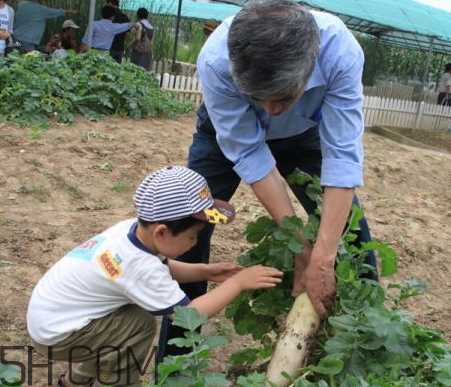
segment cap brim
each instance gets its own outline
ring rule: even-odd
[[[221,200],[215,199],[212,206],[198,213],[193,215],[194,218],[213,224],[226,224],[230,223],[234,220],[235,216],[235,210],[233,206],[227,202]]]

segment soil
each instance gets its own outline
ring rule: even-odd
[[[174,120],[150,119],[139,121],[115,118],[96,123],[80,120],[71,126],[55,125],[45,132],[0,123],[0,286],[2,298],[0,305],[0,345],[29,345],[30,341],[26,331],[26,308],[33,287],[46,270],[74,246],[118,221],[133,216],[132,196],[135,188],[146,174],[155,169],[171,164],[185,164],[194,126],[194,114]],[[391,281],[416,277],[429,285],[426,294],[408,303],[407,308],[420,322],[441,330],[451,340],[451,167],[451,154],[402,145],[368,132],[365,137],[366,155],[366,186],[358,190],[374,237],[389,242],[399,253],[399,272]],[[242,235],[246,223],[265,212],[247,187],[242,185],[232,201],[238,209],[237,220],[232,225],[216,230],[212,247],[212,261],[233,260],[248,247]],[[227,348],[216,351],[210,367],[219,371],[227,370],[229,354],[251,343],[251,339],[236,336],[230,323],[221,315],[210,320],[204,331],[227,336],[231,343]],[[47,385],[45,371],[36,368],[33,386]],[[25,351],[17,351],[9,357],[25,358]],[[58,365],[54,373],[55,378],[63,367]]]
[[[436,148],[437,150],[444,151],[451,153],[451,130],[446,131],[432,130],[427,130],[407,128],[390,128],[390,130],[408,138],[430,147]]]

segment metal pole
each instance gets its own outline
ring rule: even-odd
[[[178,10],[176,24],[175,38],[173,54],[172,67],[172,73],[175,73],[175,68],[177,52],[178,40],[179,36],[180,22],[181,17],[182,1],[184,0],[179,0],[178,5]]]
[[[426,83],[428,79],[429,71],[432,59],[433,50],[433,46],[434,38],[432,38],[431,41],[428,52],[426,65],[425,70],[423,76],[423,98],[424,96],[424,91]]]
[[[93,25],[95,16],[96,6],[96,0],[91,0],[90,2],[89,15],[88,34],[88,41],[87,41],[89,48],[91,47],[92,43]]]

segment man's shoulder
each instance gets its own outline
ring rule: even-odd
[[[199,55],[197,63],[199,68],[205,67],[207,65],[222,73],[229,73],[229,55],[227,43],[228,33],[233,17],[231,17],[224,20],[215,30],[206,41]]]

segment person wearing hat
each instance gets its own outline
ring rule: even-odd
[[[180,262],[175,259],[193,247],[197,241],[197,235],[206,224],[226,224],[233,220],[236,211],[226,202],[213,199],[205,179],[197,173],[185,167],[175,166],[161,169],[149,175],[141,182],[134,196],[136,217],[118,223],[71,250],[42,277],[34,288],[28,307],[27,326],[35,349],[46,356],[51,348],[52,360],[70,361],[71,373],[61,376],[59,386],[89,386],[93,383],[127,386],[138,385],[140,374],[156,333],[155,315],[171,315],[175,306],[189,306],[206,316],[215,315],[246,289],[273,288],[280,282],[282,273],[273,268],[258,266],[242,269],[232,263],[194,264]],[[201,297],[190,300],[177,284],[205,280],[213,281],[221,284]],[[136,360],[128,362],[132,355]],[[71,363],[79,363],[76,369]]]
[[[70,19],[64,21],[62,26],[61,41],[62,48],[66,50],[74,50],[77,54],[79,51],[79,46],[76,39],[76,31],[81,28],[72,20]]]
[[[14,34],[15,39],[20,42],[23,51],[29,52],[37,49],[43,37],[47,20],[63,17],[65,15],[76,14],[78,11],[51,8],[41,4],[41,0],[23,0],[18,3],[15,19]]]

